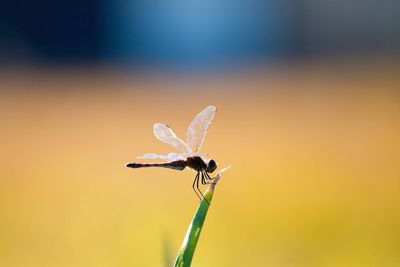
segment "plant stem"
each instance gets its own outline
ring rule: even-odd
[[[215,187],[221,177],[222,173],[228,168],[224,168],[215,176],[206,191],[202,200],[201,200],[196,212],[188,228],[181,247],[175,260],[174,267],[190,267],[192,260],[199,238],[209,207],[211,203]]]

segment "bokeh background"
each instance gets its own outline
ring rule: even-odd
[[[0,267],[69,266],[169,266],[173,260],[198,203],[191,186],[194,173],[188,170],[182,172],[162,169],[127,170],[123,164],[145,153],[168,153],[172,149],[154,138],[151,125],[156,122],[168,123],[182,138],[193,117],[208,104],[217,105],[218,112],[202,150],[215,158],[221,167],[232,165],[218,185],[193,262],[193,266],[400,266],[400,2],[395,0],[367,1],[276,0],[160,1],[152,0],[28,1],[2,1],[0,8]]]

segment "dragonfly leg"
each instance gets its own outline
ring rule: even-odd
[[[206,171],[205,173],[207,180],[212,180],[212,179]]]
[[[204,172],[204,173],[206,177],[206,182],[204,183],[208,184],[212,183],[212,179],[207,172]]]
[[[206,180],[204,172],[202,172],[201,175],[201,181],[202,185],[205,185],[206,184]]]
[[[207,203],[209,206],[210,204],[203,194],[199,188],[199,178],[198,176],[197,183],[197,189],[200,193],[202,197],[202,199],[204,199]],[[202,175],[202,179],[205,179],[203,177],[205,176]]]
[[[192,187],[196,194],[199,199],[201,200],[201,198],[197,191],[195,187],[197,181],[198,181],[200,173],[198,172],[195,177],[193,182]],[[197,187],[198,189],[198,186]]]

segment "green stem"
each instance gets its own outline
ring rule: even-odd
[[[218,173],[212,181],[212,182],[207,189],[202,200],[201,200],[196,212],[189,226],[182,244],[174,264],[174,267],[190,267],[192,260],[199,238],[209,207],[211,203],[215,187],[222,174],[227,168],[225,168]]]

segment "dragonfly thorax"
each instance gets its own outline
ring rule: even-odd
[[[205,171],[209,173],[212,173],[217,167],[216,163],[215,161],[211,159],[211,160],[205,162],[200,156],[194,156],[192,157],[188,157],[186,160],[188,168],[189,167],[199,172],[201,171]]]

